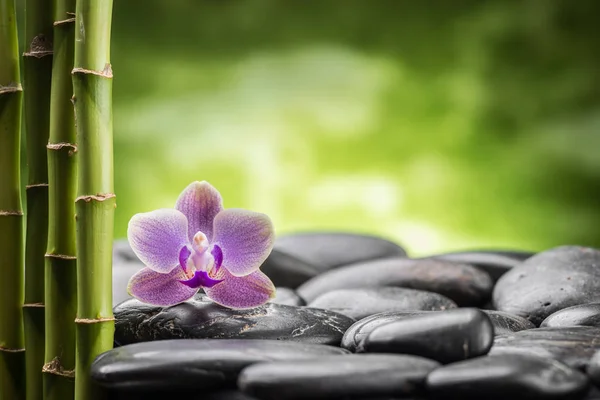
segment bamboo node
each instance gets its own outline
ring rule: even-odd
[[[72,73],[73,75],[78,74],[89,74],[103,77],[107,78],[111,78],[113,77],[113,73],[112,68],[110,63],[106,63],[104,69],[101,71],[92,70],[83,68],[78,68],[80,67],[73,68]]]
[[[75,256],[59,254],[55,254],[47,253],[45,255],[46,258],[52,258],[66,260],[75,260],[78,258]]]
[[[4,86],[0,85],[0,95],[5,94],[20,92],[23,90],[21,84],[19,83],[9,83],[8,85]]]
[[[32,42],[31,42],[29,50],[22,55],[25,57],[30,57],[41,58],[45,56],[52,55],[53,53],[53,46],[51,41],[47,39],[44,34],[39,34],[33,38]]]
[[[67,18],[67,19],[56,21],[53,24],[53,26],[58,26],[67,24],[76,22],[75,21],[75,18]],[[69,14],[71,13],[66,13]]]
[[[26,308],[45,308],[45,305],[42,303],[26,303],[21,307]]]
[[[82,201],[89,202],[93,200],[101,202],[111,198],[115,198],[117,196],[113,193],[103,193],[105,194],[88,195],[80,196],[75,199],[75,202]]]
[[[5,346],[0,346],[0,350],[1,352],[16,353],[23,352],[26,350],[23,348],[15,349],[11,348],[3,347]]]
[[[50,185],[47,183],[39,183],[35,184],[32,184],[26,185],[26,190],[29,189],[37,188],[42,187],[47,187]]]
[[[67,370],[62,366],[59,358],[55,357],[51,362],[45,363],[42,369],[42,372],[56,375],[69,378],[74,378],[75,375],[74,370]]]
[[[23,216],[23,212],[18,210],[0,210],[0,216]]]
[[[56,150],[58,151],[63,149],[64,148],[68,148],[70,149],[68,153],[70,157],[71,156],[78,151],[78,148],[76,144],[74,144],[63,142],[59,142],[61,143],[48,143],[46,147],[51,150]]]
[[[113,317],[102,317],[100,318],[93,319],[81,318],[76,318],[75,321],[76,324],[90,324],[106,322],[114,321],[116,319]]]

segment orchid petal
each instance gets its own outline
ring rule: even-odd
[[[274,285],[266,275],[260,271],[256,271],[248,275],[241,277],[236,277],[232,275],[223,267],[217,275],[219,279],[223,279],[223,282],[211,288],[204,288],[204,291],[211,300],[219,304],[230,308],[239,309],[253,308],[264,304],[274,297],[276,289]]]
[[[188,243],[188,223],[184,214],[174,209],[160,209],[150,212],[137,214],[132,217],[129,223],[127,236],[132,249],[139,259],[149,268],[157,272],[164,273],[172,271],[179,263],[179,255],[181,248]]]
[[[214,219],[214,237],[212,242],[221,248],[223,255],[223,264],[231,274],[238,277],[247,275],[259,269],[273,248],[274,234],[272,222],[267,215],[242,209],[228,209],[219,213]]]
[[[191,288],[198,288],[203,287],[210,288],[215,286],[223,281],[222,279],[214,279],[210,277],[206,271],[196,271],[191,279],[183,280],[178,281],[182,284],[187,286]]]
[[[210,242],[213,236],[213,220],[218,213],[223,210],[222,199],[220,193],[211,185],[205,181],[200,182],[196,181],[187,186],[180,195],[176,202],[175,209],[179,210],[187,217],[189,225],[189,238],[190,243],[197,232],[203,232]]]
[[[160,306],[169,306],[181,303],[191,298],[198,292],[198,288],[191,288],[180,283],[179,280],[187,278],[182,269],[177,268],[168,273],[158,273],[147,267],[134,274],[131,278],[128,284],[128,293],[142,302]]]

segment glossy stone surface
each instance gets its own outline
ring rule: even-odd
[[[520,331],[529,329],[533,329],[536,327],[531,322],[521,317],[504,312],[492,310],[481,310],[488,315],[494,327],[495,334],[496,336]]]
[[[539,253],[530,258],[501,277],[495,287],[493,296],[494,306],[498,310],[521,316],[538,325],[551,314],[559,310],[576,305],[595,302],[600,302],[600,250],[576,246],[562,246]]]
[[[233,388],[239,373],[242,369],[252,364],[263,361],[286,360],[298,360],[322,357],[328,355],[344,354],[345,350],[330,346],[270,340],[202,340],[175,340],[141,343],[120,347],[104,353],[96,359],[91,368],[92,379],[100,385],[112,389],[142,391],[165,390],[180,391],[192,389],[201,389],[203,393],[228,388]]]
[[[441,294],[449,298],[461,306],[477,306],[483,304],[491,295],[493,288],[493,283],[488,274],[470,265],[427,259],[418,260],[402,258],[389,258],[351,265],[326,272],[308,281],[297,289],[298,293],[309,302],[323,294],[336,289],[346,289],[366,287],[378,287],[385,286],[402,287],[429,291]]]
[[[400,355],[347,355],[343,356],[329,356],[312,360],[284,361],[256,364],[244,369],[240,375],[238,385],[242,391],[263,400],[275,400],[286,399],[290,400],[330,398],[356,398],[410,395],[419,392],[428,373],[440,365],[437,362],[419,357]]]
[[[592,357],[589,361],[587,369],[587,373],[596,386],[600,388],[600,351],[596,351]]]
[[[586,367],[590,359],[596,351],[600,350],[600,328],[590,327],[558,327],[554,328],[540,328],[522,331],[497,337],[489,354],[503,354],[510,353],[531,354],[546,358],[554,358],[572,367],[582,369]]]
[[[193,300],[171,307],[161,307],[144,304],[134,299],[126,301],[115,308],[115,342],[120,345],[156,340],[194,338],[239,339],[272,339],[310,343],[338,345],[346,329],[355,321],[351,318],[331,311],[282,305],[269,303],[263,306],[247,310],[233,310],[217,305],[206,298],[203,294],[199,294]]]
[[[590,303],[570,307],[560,310],[548,316],[539,327],[558,327],[581,326],[589,326],[600,327],[600,303]]]
[[[273,282],[277,286],[296,288],[308,280],[319,274],[321,269],[311,263],[277,249],[273,249],[260,268]]]
[[[435,311],[455,308],[456,304],[451,300],[439,294],[425,291],[392,287],[375,287],[371,288],[365,288],[337,290],[326,293],[309,303],[309,307],[328,309],[348,316],[357,320],[378,313],[396,311],[414,311],[418,310]]]
[[[440,312],[430,313],[411,317],[377,327],[358,345],[357,352],[367,352],[409,354],[425,357],[444,363],[449,363],[487,354],[492,345],[494,338],[494,332],[492,324],[488,316],[479,309],[464,308]]]
[[[555,360],[529,355],[509,354],[481,357],[448,365],[435,370],[428,376],[426,382],[429,395],[434,399],[492,399],[496,400],[517,399],[577,399],[583,397],[589,388],[589,381],[586,375]]]
[[[302,306],[306,305],[306,302],[292,289],[285,287],[277,287],[276,290],[276,297],[269,302],[273,303],[294,306]]]

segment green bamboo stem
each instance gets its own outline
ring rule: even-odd
[[[25,41],[27,48],[23,56],[24,113],[27,137],[26,144],[28,168],[28,184],[26,188],[27,206],[27,219],[25,261],[25,302],[23,310],[25,336],[27,400],[43,400],[42,379],[42,369],[44,362],[45,332],[44,287],[44,255],[46,251],[48,228],[48,179],[46,149],[49,132],[49,120],[52,56],[52,36],[53,30],[52,3],[46,0],[27,0],[25,14]]]
[[[74,61],[75,0],[54,0],[54,57],[52,69],[52,82],[50,116],[50,135],[47,147],[48,153],[49,189],[49,225],[45,272],[46,310],[46,342],[44,372],[44,400],[66,400],[74,398],[75,344],[75,324],[77,301],[77,262],[76,258],[75,207],[77,168],[77,148],[74,115],[71,100],[73,92],[71,73]]]
[[[112,348],[114,332],[114,318],[112,312],[112,249],[115,200],[113,184],[112,116],[112,72],[110,64],[110,35],[112,12],[112,0],[78,0],[76,10],[75,63],[73,71],[74,100],[79,150],[78,186],[76,204],[78,271],[77,277],[78,301],[76,325],[77,341],[76,372],[76,400],[87,400],[100,397],[102,392],[94,387],[90,377],[90,366],[96,356]]]
[[[0,0],[0,185],[0,271],[1,275],[0,282],[0,400],[18,400],[25,399],[25,357],[22,308],[24,298],[23,277],[23,217],[20,188],[20,138],[22,95],[20,79],[15,4],[15,0]]]

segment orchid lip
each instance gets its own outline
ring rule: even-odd
[[[211,278],[206,271],[196,271],[191,279],[185,280],[179,280],[179,282],[191,288],[197,288],[204,287],[211,288],[218,284],[224,280],[215,279]]]

